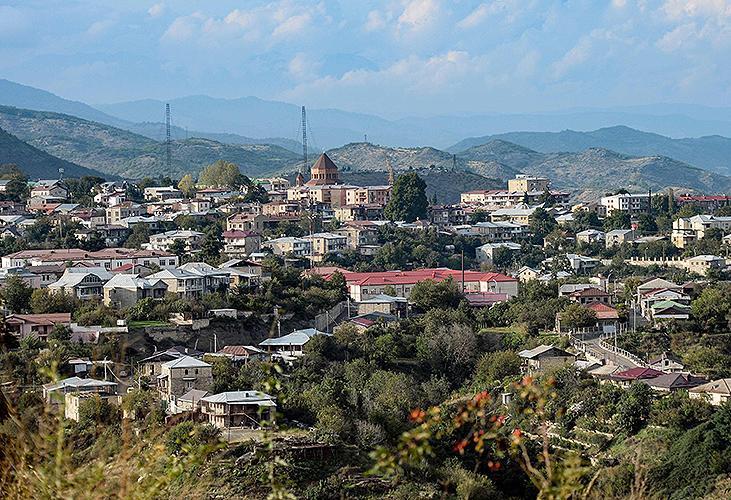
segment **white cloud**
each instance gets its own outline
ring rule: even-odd
[[[321,66],[321,63],[304,53],[300,52],[291,59],[288,65],[288,70],[291,76],[298,80],[311,80],[317,78],[317,73]]]
[[[165,9],[165,4],[161,2],[156,4],[155,4],[148,9],[148,15],[153,18],[156,18],[160,16],[164,13]]]
[[[422,31],[432,26],[439,19],[440,9],[440,3],[436,0],[410,0],[406,5],[398,20],[398,26],[399,30],[414,32]]]
[[[489,16],[490,12],[490,5],[483,3],[476,8],[468,15],[456,24],[461,28],[466,29],[472,28],[480,24]]]
[[[386,27],[386,21],[383,15],[379,10],[373,10],[368,13],[366,21],[364,27],[365,31],[370,32],[380,30]]]
[[[589,57],[591,50],[591,42],[589,37],[583,37],[577,44],[568,51],[557,61],[552,66],[552,75],[554,79],[559,79],[565,76],[571,70],[585,62]]]
[[[689,43],[694,42],[698,36],[698,29],[696,23],[690,22],[678,26],[674,29],[666,34],[656,42],[657,47],[666,52],[673,52],[680,49],[685,46],[688,47]]]
[[[310,24],[312,17],[310,13],[303,13],[301,14],[293,15],[283,20],[274,30],[272,34],[276,37],[287,37],[301,34]]]
[[[173,21],[164,33],[162,37],[163,41],[173,41],[178,42],[191,39],[201,28],[207,17],[200,12],[196,12],[187,16],[182,16],[175,19]]]
[[[666,0],[662,8],[668,18],[675,20],[682,19],[688,17],[731,17],[731,0]]]
[[[87,30],[86,34],[93,37],[101,35],[105,33],[114,23],[110,20],[100,20],[102,21],[97,21],[91,24]]]

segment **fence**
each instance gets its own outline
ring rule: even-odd
[[[330,327],[348,308],[348,301],[342,301],[334,306],[330,309],[320,314],[315,317],[315,328],[320,331],[329,332]]]

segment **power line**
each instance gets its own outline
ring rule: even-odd
[[[171,121],[170,104],[166,102],[166,163],[167,171],[169,174],[171,167]]]

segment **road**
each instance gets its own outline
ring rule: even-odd
[[[605,360],[606,363],[611,363],[621,367],[623,369],[629,369],[639,367],[641,365],[629,357],[618,354],[609,349],[606,348],[601,345],[601,339],[598,335],[588,336],[588,335],[582,339],[587,346],[588,354],[596,358]],[[606,343],[611,343],[608,339]],[[580,336],[578,340],[582,340]]]

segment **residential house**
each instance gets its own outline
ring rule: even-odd
[[[611,381],[623,387],[628,387],[633,383],[648,379],[652,379],[663,375],[663,372],[651,368],[643,367],[638,367],[614,373],[610,378]]]
[[[495,253],[498,249],[506,249],[503,251],[513,252],[522,250],[521,244],[510,242],[500,242],[498,243],[488,243],[478,247],[475,250],[477,262],[481,264],[492,264]]]
[[[169,361],[175,360],[185,356],[189,356],[199,358],[203,356],[203,352],[183,346],[175,346],[163,351],[157,351],[149,357],[145,358],[140,361],[142,376],[153,378],[161,374],[163,364]]]
[[[192,389],[176,399],[176,405],[178,412],[191,412],[201,408],[201,399],[211,394],[205,390]]]
[[[629,229],[618,229],[607,232],[605,235],[605,248],[611,248],[615,246],[619,246],[625,243],[633,242],[639,235],[635,230]]]
[[[328,254],[341,252],[346,248],[347,238],[339,234],[327,232],[322,232],[304,236],[303,239],[311,242],[311,257],[313,261],[322,261]]]
[[[228,288],[230,280],[229,275],[224,271],[199,263],[189,263],[175,269],[166,269],[148,276],[147,279],[151,281],[158,280],[162,280],[167,286],[167,291],[185,299],[200,298],[205,293],[211,293],[223,290]]]
[[[700,386],[706,382],[705,379],[688,374],[680,373],[665,373],[653,378],[643,379],[639,382],[646,384],[655,391],[663,393],[672,392],[679,390],[688,390]]]
[[[654,358],[649,361],[649,367],[659,370],[665,373],[676,373],[684,371],[684,364],[676,357],[664,351],[660,356]]]
[[[275,255],[284,256],[292,255],[296,257],[304,258],[312,256],[312,248],[313,242],[311,239],[307,239],[295,237],[283,237],[269,240],[263,242],[263,246],[270,248]]]
[[[209,424],[221,429],[248,427],[258,428],[264,423],[272,425],[276,408],[275,398],[260,391],[236,391],[220,393],[201,398],[201,412]]]
[[[108,306],[116,307],[122,309],[131,307],[141,300],[148,298],[159,300],[163,299],[169,286],[161,279],[148,279],[130,274],[118,273],[111,277],[103,286],[103,303]]]
[[[106,224],[115,224],[119,225],[123,219],[127,219],[131,217],[137,217],[143,215],[145,212],[145,208],[141,205],[130,201],[126,201],[121,203],[107,207],[106,210]]]
[[[241,363],[245,364],[250,361],[261,360],[265,360],[268,356],[267,352],[254,346],[248,345],[228,345],[214,353],[208,355],[228,358],[233,363]]]
[[[260,250],[261,246],[261,236],[257,233],[250,231],[233,230],[223,232],[222,236],[224,240],[224,247],[223,252],[232,257],[245,257],[252,253]]]
[[[68,196],[68,190],[60,180],[38,180],[33,186],[30,191],[30,197],[50,198],[59,199],[66,199]]]
[[[106,394],[116,394],[118,385],[116,382],[98,380],[89,378],[80,378],[75,376],[55,382],[43,385],[43,398],[48,402],[60,402],[67,393],[80,393],[84,392]]]
[[[600,303],[610,305],[611,303],[611,295],[605,291],[595,287],[592,286],[583,288],[573,291],[566,296],[572,301],[582,305],[586,305],[594,303]]]
[[[168,250],[175,241],[183,241],[186,252],[190,252],[198,250],[205,236],[204,233],[190,230],[174,230],[161,233],[150,235],[148,243],[143,244],[143,248],[150,250],[155,250],[164,251]]]
[[[52,292],[58,292],[72,295],[81,300],[90,300],[101,299],[103,296],[103,285],[112,278],[112,274],[103,267],[67,267],[60,279],[57,281],[48,285],[48,290]]]
[[[259,285],[264,278],[263,267],[261,264],[248,260],[232,259],[218,266],[220,270],[228,274],[230,278],[230,288],[235,288],[239,286],[243,286],[247,287]]]
[[[193,389],[209,391],[213,382],[212,365],[196,358],[184,355],[176,359],[161,364],[160,369],[160,373],[157,377],[157,386],[160,398],[170,404],[172,413],[177,413],[176,402],[177,398],[185,394]]]
[[[727,378],[723,379],[717,379],[690,389],[688,391],[690,399],[701,399],[706,401],[715,406],[720,406],[726,404],[731,398],[731,378]]]
[[[331,335],[327,333],[319,331],[313,328],[309,328],[295,331],[281,337],[269,338],[258,344],[270,354],[282,356],[284,359],[300,357],[304,355],[304,347],[315,335]]]
[[[342,224],[338,229],[333,232],[346,237],[346,244],[348,248],[367,254],[367,249],[377,249],[381,247],[378,244],[378,226],[368,221],[350,221]]]
[[[161,187],[148,187],[144,189],[143,197],[147,201],[163,201],[173,199],[182,199],[183,195],[180,190],[172,186],[163,186]]]
[[[43,314],[11,314],[4,319],[10,332],[21,339],[32,335],[46,341],[48,336],[53,330],[58,323],[63,326],[70,327],[71,321],[71,313],[47,313]]]
[[[688,218],[678,218],[673,223],[673,229],[671,235],[671,240],[674,245],[679,248],[685,248],[691,242],[704,238],[707,232],[712,229],[717,229],[721,231],[725,234],[731,232],[731,217],[727,216],[718,216],[701,214]]]
[[[535,211],[537,207],[529,207],[526,205],[519,205],[513,208],[503,208],[493,211],[490,215],[491,222],[495,222],[506,221],[518,224],[527,225],[530,223],[530,218]]]
[[[522,369],[524,373],[530,374],[544,371],[548,369],[576,362],[576,356],[560,348],[550,345],[541,345],[532,349],[520,351],[518,355],[522,360]]]
[[[84,402],[94,398],[99,398],[117,406],[121,405],[122,397],[114,393],[110,393],[93,391],[78,391],[65,393],[64,402],[64,415],[66,419],[73,420],[79,423],[80,417],[80,410],[81,406]]]
[[[604,242],[606,238],[606,234],[602,231],[597,230],[593,229],[588,229],[583,231],[576,233],[576,241],[582,243],[591,244]]]
[[[408,317],[408,302],[406,298],[402,297],[379,294],[357,303],[358,311],[359,315],[374,313],[380,313],[392,315],[402,318]]]

